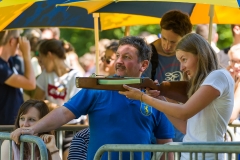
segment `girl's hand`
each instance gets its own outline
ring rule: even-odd
[[[44,142],[45,143],[47,148],[49,151],[50,152],[52,152],[58,149],[56,146],[55,141],[55,136],[54,135],[44,134],[39,137],[42,138]]]
[[[126,85],[123,85],[124,88],[128,90],[129,91],[119,91],[119,93],[126,96],[127,98],[136,100],[140,100],[143,93],[144,92],[142,92],[138,89],[130,87]]]

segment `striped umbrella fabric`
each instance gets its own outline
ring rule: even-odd
[[[0,2],[0,30],[7,29],[31,28],[40,27],[55,27],[74,28],[93,29],[94,25],[93,16],[90,14],[88,14],[86,9],[78,7],[56,7],[56,4],[65,2],[67,0],[45,0],[41,1],[35,0],[5,0]]]
[[[235,15],[240,15],[239,4],[240,4],[240,0],[147,0],[149,1],[137,0],[133,1],[127,0],[120,0],[116,1],[112,0],[92,0],[86,1],[70,0],[65,4],[61,4],[61,6],[72,6],[86,8],[88,11],[88,13],[94,13],[92,12],[103,14],[107,14],[111,13],[118,14],[125,14],[147,16],[158,18],[158,20],[149,21],[149,24],[158,24],[162,15],[172,8],[188,13],[190,16],[191,22],[194,24],[209,23],[209,14],[210,6],[214,4],[214,9],[213,11],[214,15],[213,19],[213,23],[222,24],[232,24],[240,22],[240,16]],[[105,20],[103,18],[102,21],[100,15],[100,20],[102,24],[102,28],[106,27],[104,24]],[[169,7],[174,5],[174,3],[180,5],[177,7]],[[163,9],[158,6],[164,6]],[[143,21],[140,18],[139,21]]]
[[[88,12],[85,8],[77,6],[60,6],[56,4],[65,2],[65,0],[47,0],[43,1],[31,0],[24,0],[29,2],[27,3],[21,4],[17,3],[16,5],[12,4],[1,8],[1,3],[5,2],[0,2],[0,30],[7,29],[25,28],[46,27],[56,27],[73,28],[90,29],[94,29],[94,20],[93,15],[88,13]],[[98,30],[104,30],[126,26],[138,25],[157,24],[159,23],[160,19],[157,17],[141,15],[121,13],[101,13],[98,22],[99,26]],[[169,10],[178,9],[188,13],[192,12],[194,5],[190,3],[184,4],[177,2],[173,2],[169,4],[161,3],[156,4],[155,8],[157,8],[158,12],[161,11],[161,14]],[[89,1],[77,1],[80,2],[91,2]],[[4,0],[7,1],[12,2],[12,0]]]

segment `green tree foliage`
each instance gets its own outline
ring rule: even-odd
[[[217,46],[221,49],[228,47],[231,45],[233,37],[232,39],[232,33],[230,25],[218,25],[218,29],[217,30],[219,38],[218,41]]]
[[[74,46],[76,51],[79,56],[81,56],[87,52],[89,52],[89,48],[94,45],[94,32],[93,30],[73,29],[61,29],[61,38],[63,38],[69,42]],[[221,49],[225,48],[231,45],[232,41],[232,35],[230,25],[218,25],[218,35],[219,33],[218,47]],[[134,35],[134,36],[138,35],[143,32],[149,32],[149,33],[158,35],[160,31],[160,29],[159,25],[150,25],[146,26],[132,26],[130,30],[130,35]],[[100,39],[105,39],[103,38],[112,39],[119,39],[124,36],[125,27],[121,27],[123,28],[111,29],[113,30],[100,31],[99,35]]]

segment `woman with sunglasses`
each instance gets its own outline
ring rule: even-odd
[[[102,65],[102,69],[105,75],[111,75],[115,74],[114,61],[115,63],[116,56],[116,52],[118,47],[118,43],[115,41],[114,41],[107,47],[106,48],[105,54],[101,59],[103,63]]]

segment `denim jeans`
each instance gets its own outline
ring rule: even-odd
[[[182,142],[185,135],[186,134],[181,133],[179,130],[174,127],[175,133],[175,138],[173,138],[173,142]]]

